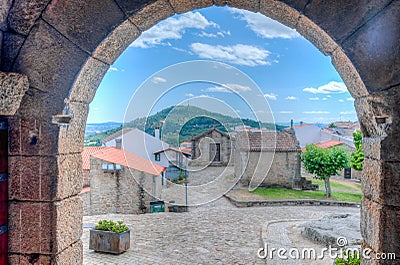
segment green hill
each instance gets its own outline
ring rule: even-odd
[[[154,135],[154,128],[158,126],[162,127],[162,139],[168,143],[178,147],[181,142],[190,141],[192,137],[202,133],[215,126],[222,131],[233,131],[236,126],[246,125],[255,128],[262,128],[281,131],[285,127],[272,124],[262,123],[249,119],[244,119],[236,118],[218,113],[211,112],[194,106],[172,106],[146,118],[139,118],[125,124],[124,127],[130,127],[137,128],[144,131],[149,134]],[[121,127],[98,134],[92,135],[87,137],[85,143],[98,144],[107,136],[121,129]],[[189,120],[188,117],[197,117]]]

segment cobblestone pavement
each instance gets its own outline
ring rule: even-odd
[[[229,203],[224,197],[212,203],[190,209],[190,213],[158,213],[139,215],[117,215],[113,214],[102,216],[84,216],[84,230],[82,239],[84,246],[84,264],[235,264],[265,264],[265,261],[257,257],[257,250],[263,245],[260,240],[262,228],[270,221],[294,219],[298,221],[280,222],[269,225],[266,236],[273,246],[294,247],[315,246],[300,236],[300,226],[302,222],[312,219],[318,219],[327,214],[336,213],[359,213],[359,208],[297,206],[236,208]],[[131,229],[131,248],[126,252],[120,255],[103,254],[94,252],[88,249],[89,231],[88,226],[97,222],[100,219],[123,220]],[[268,264],[332,264],[332,260],[322,261],[309,261],[302,263],[298,261],[290,261],[268,260]]]
[[[234,169],[231,165],[226,167],[208,167],[201,170],[190,172],[190,175],[188,179],[188,205],[193,206],[202,205],[213,201],[229,191],[237,182],[237,180],[234,176]],[[172,200],[177,204],[181,205],[185,205],[186,189],[184,185],[179,185],[170,183],[167,187],[163,187],[161,200],[168,202]]]

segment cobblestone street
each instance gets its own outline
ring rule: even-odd
[[[102,216],[85,216],[83,237],[84,251],[84,264],[221,264],[265,264],[265,261],[257,257],[257,250],[262,246],[261,239],[262,226],[273,220],[285,220],[285,222],[279,222],[269,227],[267,236],[273,247],[319,247],[302,238],[300,234],[300,227],[302,222],[313,219],[318,219],[325,215],[332,213],[359,213],[359,208],[297,206],[237,208],[233,206],[223,197],[216,201],[206,205],[190,209],[190,213],[160,213],[137,215],[117,215],[113,214]],[[131,229],[131,248],[126,252],[120,255],[114,255],[97,253],[88,249],[89,235],[89,227],[95,224],[100,219],[123,220]],[[312,264],[332,264],[332,259],[321,261],[277,261],[268,261],[268,264]]]

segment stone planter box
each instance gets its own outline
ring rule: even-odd
[[[89,249],[100,252],[112,253],[113,254],[119,254],[124,252],[130,248],[130,230],[121,233],[117,233],[109,231],[90,229],[90,236]]]

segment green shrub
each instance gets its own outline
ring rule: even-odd
[[[186,179],[185,175],[183,171],[182,170],[178,178],[173,179],[170,181],[177,184],[178,183],[180,183]]]
[[[360,265],[361,263],[360,255],[356,253],[353,254],[344,252],[345,257],[341,258],[337,258],[335,262],[335,265]]]
[[[130,229],[121,221],[114,222],[110,220],[111,221],[104,220],[100,220],[96,226],[95,229],[98,230],[110,231],[118,233],[121,233],[128,230]]]

